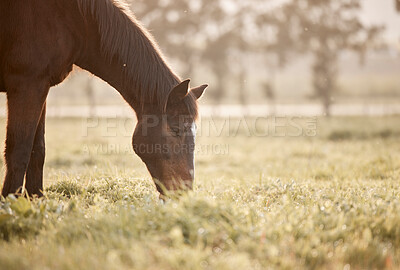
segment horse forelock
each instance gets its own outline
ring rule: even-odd
[[[122,0],[76,0],[83,16],[92,16],[97,23],[99,32],[102,52],[104,56],[111,62],[116,56],[124,67],[128,79],[124,82],[128,88],[133,88],[135,92],[134,100],[142,106],[147,103],[157,103],[158,107],[162,110],[168,98],[170,91],[182,81],[179,78],[170,68],[157,44],[151,34],[137,21],[128,4]],[[197,100],[192,96],[185,99],[185,103],[188,108],[190,114],[195,118],[197,117]]]

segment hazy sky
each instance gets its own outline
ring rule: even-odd
[[[382,24],[386,26],[386,30],[383,35],[390,43],[394,43],[399,44],[400,40],[400,13],[396,13],[395,6],[395,0],[361,0],[363,7],[363,13],[362,15],[363,21],[367,23]]]

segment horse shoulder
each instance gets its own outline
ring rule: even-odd
[[[75,43],[73,35],[65,24],[64,16],[69,16],[64,11],[61,15],[54,1],[15,1],[22,4],[13,6],[13,10],[6,15],[14,18],[9,18],[9,22],[15,22],[14,27],[8,26],[7,41],[3,49],[4,57],[3,61],[5,82],[7,85],[7,74],[18,75],[22,78],[40,78],[48,81],[49,85],[53,86],[63,81],[68,75],[72,69],[75,54],[74,45]]]

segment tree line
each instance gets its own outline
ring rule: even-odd
[[[298,56],[307,54],[312,56],[313,62],[311,69],[313,90],[313,97],[321,101],[327,114],[329,114],[338,75],[338,62],[340,54],[346,51],[356,53],[363,63],[366,52],[374,46],[383,27],[366,25],[360,20],[361,0],[290,0],[286,1],[264,0],[136,0],[131,4],[135,14],[150,30],[168,56],[182,63],[184,76],[192,75],[200,62],[215,75],[216,81],[213,99],[219,104],[227,93],[226,88],[227,78],[237,78],[240,101],[246,103],[246,87],[245,82],[248,76],[249,57],[253,57],[262,62],[266,74],[283,67]],[[270,99],[274,97],[274,90],[269,81],[265,81],[260,88],[264,89],[265,96]],[[398,9],[400,0],[395,0]]]

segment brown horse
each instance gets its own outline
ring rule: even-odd
[[[74,64],[90,72],[106,81],[117,90],[136,113],[138,121],[133,137],[133,148],[144,162],[153,178],[158,180],[162,185],[157,184],[158,191],[162,191],[160,186],[164,185],[168,189],[176,189],[183,184],[188,187],[192,186],[194,168],[193,153],[195,131],[194,124],[197,114],[197,100],[203,93],[207,85],[189,89],[189,80],[182,82],[166,63],[157,45],[149,33],[140,25],[124,3],[118,0],[0,0],[0,91],[7,93],[8,115],[5,156],[6,166],[6,174],[2,193],[3,197],[16,192],[24,186],[30,195],[42,195],[43,183],[43,167],[45,156],[45,126],[46,100],[49,88],[62,82],[71,71]]]

